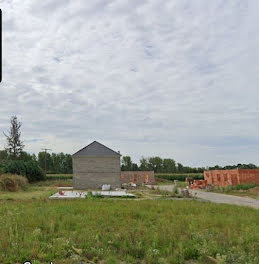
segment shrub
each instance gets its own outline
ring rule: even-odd
[[[20,189],[25,190],[27,187],[28,181],[26,177],[13,174],[2,174],[0,177],[0,190],[14,192],[20,190]]]
[[[45,175],[41,169],[36,161],[26,161],[28,162],[22,161],[17,161],[11,160],[5,165],[4,169],[5,173],[10,173],[25,176],[28,180],[30,182],[38,181],[47,179],[46,178]]]
[[[37,181],[46,180],[46,177],[44,173],[40,167],[39,166],[37,162],[33,161],[27,161],[29,162],[25,162],[25,175],[29,181],[30,182]]]
[[[179,193],[178,187],[176,186],[174,186],[173,191],[174,194],[178,195]]]

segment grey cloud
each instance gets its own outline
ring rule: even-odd
[[[167,2],[154,0],[150,1],[36,1],[24,0],[13,5],[11,1],[0,1],[3,12],[3,81],[0,85],[0,130],[8,129],[10,116],[16,113],[23,123],[23,132],[28,152],[38,152],[42,146],[50,145],[54,151],[73,152],[95,139],[119,149],[136,160],[143,155],[168,155],[185,164],[200,165],[246,161],[256,163],[259,151],[252,148],[253,144],[258,147],[259,107],[257,102],[259,94],[257,86],[259,79],[258,75],[259,43],[257,20],[259,5],[256,1],[228,1],[218,0],[211,2],[201,0],[193,2],[180,0]],[[4,144],[5,139],[0,135],[0,149]],[[30,139],[42,139],[39,141],[30,141]]]

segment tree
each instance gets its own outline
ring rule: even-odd
[[[33,156],[31,155],[29,155],[31,154],[24,151],[22,151],[20,155],[20,159],[25,161],[29,161],[33,160]]]
[[[149,165],[149,167],[157,173],[158,172],[162,172],[163,165],[163,161],[160,157],[156,156],[158,157],[150,157],[148,161]]]
[[[176,172],[176,164],[174,160],[173,159],[169,159],[169,158],[167,159],[163,159],[163,172],[168,173],[172,173]]]
[[[140,164],[139,169],[142,171],[148,171],[149,169],[148,160],[146,158],[142,157],[140,160]]]
[[[132,169],[132,161],[130,156],[123,156],[122,159],[122,163],[121,170],[124,171],[131,171]]]
[[[136,163],[132,163],[132,171],[139,171],[138,165]]]
[[[16,116],[12,116],[10,122],[11,123],[9,133],[8,131],[8,135],[4,133],[5,136],[7,140],[7,147],[5,148],[7,152],[11,159],[18,159],[22,153],[24,148],[23,140],[22,142],[21,139],[21,134],[20,129],[23,123],[19,122]]]
[[[0,161],[5,160],[9,159],[8,158],[8,154],[6,150],[0,150]]]
[[[65,169],[64,173],[68,173],[68,174],[72,173],[72,156],[69,154],[65,154],[65,156],[64,160],[65,164],[64,169]]]
[[[39,152],[38,155],[38,163],[41,168],[45,170],[45,154],[46,156],[46,169],[47,173],[49,170],[50,172],[51,166],[52,161],[50,153],[46,153],[43,151],[44,152]]]
[[[177,163],[177,170],[179,173],[184,172],[183,169],[184,171],[184,167],[181,163]]]

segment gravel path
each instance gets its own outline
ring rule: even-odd
[[[236,205],[247,206],[255,208],[259,208],[259,199],[255,199],[246,197],[240,197],[232,195],[220,194],[218,193],[208,192],[201,190],[190,190],[190,192],[194,197],[198,197],[212,202],[219,203],[233,204]],[[174,186],[175,185],[156,185],[155,188],[158,188],[162,190],[172,191]]]

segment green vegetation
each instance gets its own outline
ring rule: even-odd
[[[218,187],[213,190],[214,192],[218,192],[232,195],[243,196],[241,197],[245,196],[253,198],[259,198],[259,185],[257,184],[249,183],[247,184],[243,184],[232,186]]]
[[[130,156],[123,156],[121,159],[121,170],[124,171],[148,171],[152,170],[156,173],[202,173],[206,169],[203,167],[197,168],[193,168],[186,166],[184,166],[180,163],[176,163],[174,159],[168,158],[163,159],[157,156],[153,157],[147,157],[149,158],[142,157],[139,161],[139,165],[135,163],[133,163]]]
[[[0,176],[0,191],[9,191],[14,192],[20,190],[26,190],[26,189],[28,186],[28,181],[26,177],[17,175],[7,174],[3,174],[1,175]]]
[[[259,185],[251,183],[246,183],[248,184],[241,184],[233,186],[230,186],[226,187],[227,189],[232,190],[248,190],[255,187],[258,187]]]
[[[166,179],[164,180],[172,181],[176,180],[181,181],[186,181],[184,180],[188,177],[192,177],[195,180],[205,179],[202,173],[190,173],[186,174],[172,173],[171,174],[167,173],[164,174],[160,173],[156,173],[155,176],[157,178]]]
[[[140,201],[134,200],[127,200],[83,199],[85,200],[55,201],[48,200],[21,202],[9,201],[1,202],[0,213],[0,263],[20,263],[26,260],[33,260],[37,263],[47,263],[53,260],[55,264],[62,263],[77,263],[81,260],[89,260],[93,263],[118,263],[122,261],[126,263],[185,263],[190,260],[197,261],[191,263],[208,263],[212,259],[223,260],[215,263],[259,263],[259,257],[259,211],[250,208],[199,202],[195,201],[151,200]]]
[[[73,174],[47,174],[47,180],[64,180],[71,179],[73,178]]]
[[[20,158],[23,152],[24,146],[23,142],[21,139],[21,133],[20,129],[22,125],[22,123],[17,120],[19,119],[15,116],[12,116],[10,120],[10,128],[7,134],[4,132],[7,142],[7,146],[5,149],[6,153],[10,159],[16,159]]]
[[[38,155],[37,160],[39,164],[39,165],[43,170],[45,167],[45,154],[46,156],[46,167],[47,173],[58,174],[71,174],[72,172],[72,155],[70,154],[64,154],[63,152],[59,153],[51,153],[39,152]]]
[[[22,124],[15,115],[10,118],[10,128],[7,134],[4,132],[7,141],[5,150],[0,150],[0,171],[3,166],[11,160],[21,160],[25,162],[37,162],[40,168],[46,170],[47,174],[72,174],[72,155],[61,152],[62,153],[55,153],[39,152],[37,155],[28,153],[24,151],[24,143],[21,139],[21,128]],[[175,173],[187,174],[192,173],[196,174],[201,173],[205,170],[220,169],[224,169],[245,168],[254,169],[258,167],[252,163],[246,164],[229,165],[222,167],[218,165],[212,167],[198,167],[196,168],[185,166],[171,158],[162,158],[158,156],[148,157],[143,157],[139,160],[139,164],[133,163],[130,156],[123,156],[121,159],[121,171],[153,171],[160,174],[164,173],[168,174]],[[29,181],[32,180],[28,177]],[[11,173],[17,173],[16,171]]]
[[[57,187],[60,186],[72,186],[72,181],[70,180],[60,181],[54,180],[48,181],[49,180],[30,184],[26,185],[26,188],[21,188],[15,192],[5,191],[0,191],[0,200],[14,200],[18,201],[23,200],[21,201],[28,200],[41,199],[45,199],[49,198],[49,196],[57,192]],[[1,180],[1,175],[0,178]]]
[[[162,197],[167,198],[183,198],[182,194],[180,194],[178,189],[179,188],[175,187],[172,192],[166,190],[162,190],[159,188],[154,189],[152,192],[152,194],[155,194],[162,195]]]
[[[44,186],[40,187],[36,186],[31,186],[25,191],[14,192],[4,191],[0,191],[0,203],[6,200],[19,201],[32,200],[36,200],[47,199],[53,194],[57,192],[57,188],[56,188],[52,186]],[[1,264],[1,260],[0,262]]]
[[[259,227],[259,211],[251,208],[198,202],[192,200],[186,201],[164,200],[181,196],[176,189],[172,192],[144,189],[136,192],[137,196],[148,200],[129,199],[125,200],[121,199],[93,198],[89,195],[88,199],[76,200],[49,200],[48,197],[57,191],[56,186],[71,186],[72,180],[48,180],[31,184],[25,191],[9,192],[0,190],[0,263],[21,263],[26,260],[31,260],[36,264],[52,262],[56,264],[77,264],[81,262],[102,264],[111,263],[178,263],[258,263],[259,259],[258,251]]]
[[[33,161],[13,160],[9,160],[3,167],[4,172],[14,174],[21,175],[25,176],[28,180],[29,182],[33,182],[43,180],[45,179],[45,176],[41,168],[39,167],[37,162]]]

